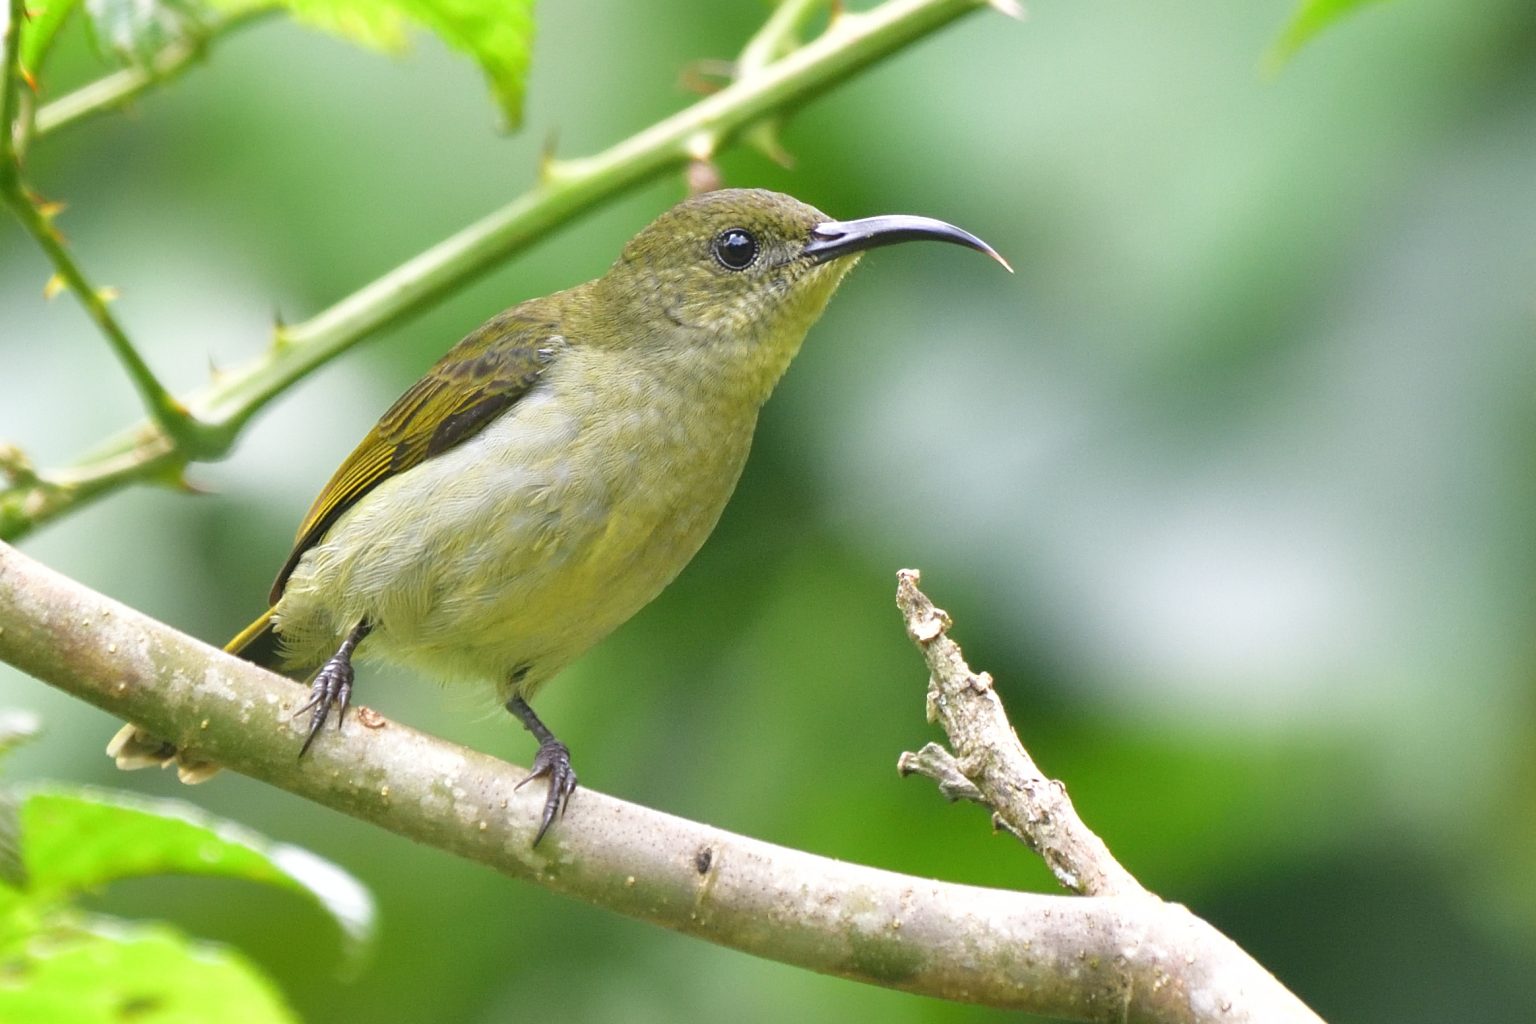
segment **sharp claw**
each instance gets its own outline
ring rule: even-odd
[[[337,731],[340,732],[343,726],[347,711],[350,705],[350,698],[352,690],[352,686],[350,678],[344,678],[341,683],[335,701],[337,709]]]
[[[305,708],[313,708],[310,724],[298,756],[303,758],[322,729],[330,711],[330,704],[329,695],[320,689],[320,685],[317,681],[315,694],[307,704]],[[303,709],[295,715],[302,713]]]
[[[531,845],[537,847],[545,835],[552,824],[555,816],[547,803],[542,817],[540,826]]]
[[[323,725],[326,718],[326,705],[320,704],[312,719],[310,727],[301,746],[298,757],[302,759],[309,749]]]
[[[299,753],[300,759],[305,755],[328,720],[333,706],[337,711],[337,730],[342,728],[352,688],[352,668],[349,662],[332,659],[322,668],[313,681],[309,699],[292,714],[295,719],[307,712],[311,713],[310,725]]]
[[[531,845],[537,846],[556,820],[563,815],[572,793],[577,785],[577,776],[571,766],[569,752],[565,746],[557,741],[541,744],[533,763],[532,770],[514,787],[518,789],[533,779],[544,777],[548,779],[548,792],[541,816],[539,828]]]

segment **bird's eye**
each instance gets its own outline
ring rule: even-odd
[[[712,247],[715,258],[725,268],[734,271],[744,270],[753,263],[759,252],[758,242],[752,233],[742,228],[730,228],[720,233],[715,239]]]

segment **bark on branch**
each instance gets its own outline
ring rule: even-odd
[[[236,659],[67,579],[0,542],[0,660],[249,776],[429,845],[588,902],[727,946],[814,970],[913,992],[1083,1021],[1318,1022],[1317,1018],[1226,938],[1182,908],[1141,895],[1072,897],[993,890],[928,880],[845,863],[759,842],[583,789],[540,847],[530,847],[544,795],[537,787],[515,790],[524,770],[361,711],[298,762],[299,725],[289,719],[306,692],[293,683]]]
[[[954,755],[932,743],[916,754],[904,753],[897,765],[904,774],[917,773],[933,777],[948,798],[963,797],[993,809],[999,823],[1041,856],[1063,887],[1084,895],[1151,896],[1079,818],[1061,782],[1044,776],[1020,742],[993,687],[991,674],[973,672],[958,646],[947,634],[952,620],[919,589],[920,573],[909,569],[898,573],[897,603],[904,617],[908,634],[922,652],[931,672],[928,696],[929,719],[940,722],[956,751]]]

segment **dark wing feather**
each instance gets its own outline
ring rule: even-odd
[[[563,344],[556,321],[534,315],[524,305],[492,319],[465,338],[398,399],[339,468],[313,504],[298,531],[296,543],[276,579],[269,599],[275,605],[298,561],[350,507],[380,483],[472,437],[531,390]]]

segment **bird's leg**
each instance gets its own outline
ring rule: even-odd
[[[539,742],[539,748],[533,762],[531,772],[518,784],[517,788],[536,778],[547,777],[549,781],[548,793],[539,828],[532,845],[536,846],[559,815],[563,814],[566,805],[577,784],[577,777],[572,767],[568,748],[556,738],[521,697],[514,696],[507,701],[506,707]]]
[[[357,646],[371,631],[372,625],[365,620],[358,623],[347,635],[336,652],[325,663],[312,681],[310,699],[293,713],[295,718],[307,712],[312,712],[309,730],[298,755],[303,757],[326,722],[333,707],[337,709],[337,729],[341,728],[350,699],[354,676],[351,658]]]

